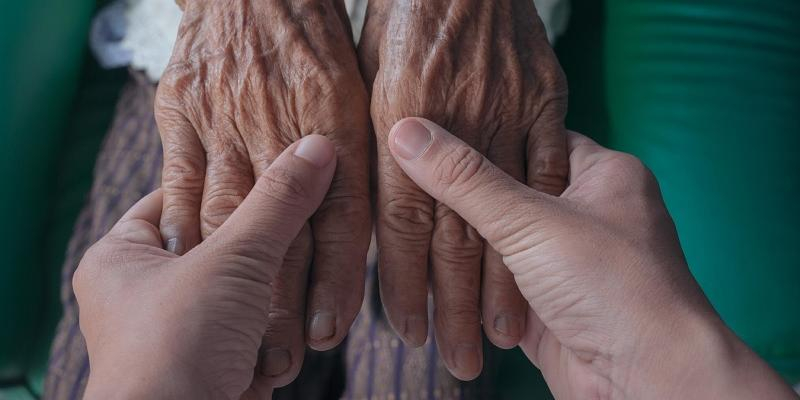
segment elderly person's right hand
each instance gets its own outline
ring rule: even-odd
[[[365,260],[370,238],[370,206],[368,184],[368,99],[358,68],[350,28],[342,0],[278,1],[188,0],[172,58],[161,80],[156,99],[156,117],[164,148],[163,192],[164,200],[160,228],[165,248],[179,255],[186,253],[221,226],[244,199],[278,154],[297,139],[312,134],[324,135],[335,144],[339,161],[330,191],[321,206],[301,232],[286,259],[287,271],[300,272],[313,259],[307,296],[304,285],[276,287],[272,299],[271,317],[263,344],[264,354],[290,361],[291,366],[264,371],[272,384],[287,384],[298,373],[306,342],[315,349],[328,350],[342,341],[361,305],[363,295]],[[277,282],[302,282],[296,279],[282,279]]]
[[[519,183],[465,143],[427,119],[408,118],[395,125],[388,139],[391,152],[404,172],[427,193],[447,205],[469,222],[502,256],[529,305],[526,331],[520,347],[541,370],[556,399],[797,399],[789,387],[723,324],[690,274],[671,219],[663,203],[657,181],[646,167],[633,156],[605,149],[583,136],[572,133],[569,139],[570,163],[569,185],[561,197],[551,196]]]

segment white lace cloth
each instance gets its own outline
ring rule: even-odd
[[[130,64],[134,69],[143,70],[149,78],[155,82],[159,79],[168,63],[177,34],[182,12],[173,0],[127,0],[127,6],[125,14],[127,22],[127,32],[120,46],[131,52],[132,58]],[[549,39],[552,43],[555,38],[566,30],[569,16],[569,0],[534,0],[537,6],[538,11],[547,29]],[[347,6],[356,40],[360,37],[367,0],[346,0]]]

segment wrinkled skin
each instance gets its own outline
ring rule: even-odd
[[[156,102],[156,116],[164,148],[164,202],[160,228],[166,249],[182,255],[219,228],[244,199],[258,179],[281,151],[298,139],[309,134],[323,134],[335,144],[339,161],[331,189],[319,210],[300,233],[285,260],[281,274],[305,274],[304,266],[313,261],[309,279],[276,278],[272,299],[270,321],[261,349],[267,355],[271,349],[289,349],[293,368],[288,372],[265,377],[271,385],[288,384],[298,372],[306,343],[319,350],[330,349],[342,341],[360,307],[363,295],[365,259],[370,237],[370,214],[368,169],[369,123],[367,94],[358,69],[356,55],[343,3],[339,0],[307,1],[266,0],[200,0],[187,2],[172,59],[160,82]]]
[[[455,213],[420,190],[398,167],[388,151],[389,128],[405,116],[425,117],[454,132],[514,178],[551,195],[559,195],[565,187],[568,173],[566,137],[564,122],[567,100],[567,84],[531,0],[447,0],[443,1],[371,0],[359,50],[361,68],[371,92],[371,116],[377,140],[377,233],[380,256],[379,265],[381,296],[390,323],[407,343],[420,346],[427,338],[427,305],[429,279],[433,293],[435,334],[441,355],[451,372],[460,379],[472,379],[482,370],[481,321],[491,342],[506,349],[517,345],[524,332],[527,305],[498,254]]]

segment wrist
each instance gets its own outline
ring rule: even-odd
[[[88,400],[97,399],[168,399],[181,398],[204,399],[214,398],[212,388],[208,388],[187,366],[173,365],[176,363],[162,362],[152,357],[141,361],[125,356],[126,352],[119,352],[110,356],[107,363],[105,358],[92,357],[90,361],[91,372],[88,381],[84,398]]]
[[[730,330],[725,325],[716,315],[693,315],[671,326],[660,326],[661,338],[653,341],[636,353],[626,375],[615,386],[624,399],[707,399],[714,398],[737,399],[766,398],[774,399],[795,398],[791,389],[776,373]]]

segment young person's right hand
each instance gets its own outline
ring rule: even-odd
[[[633,156],[605,149],[582,135],[569,135],[570,167],[569,185],[561,197],[550,196],[528,187],[507,175],[472,148],[431,121],[413,117],[396,123],[388,140],[391,152],[404,172],[425,191],[457,212],[501,254],[529,305],[526,333],[520,345],[533,363],[540,368],[556,398],[701,399],[797,398],[792,389],[724,325],[689,272],[673,223],[663,203],[658,184],[647,168]]]

